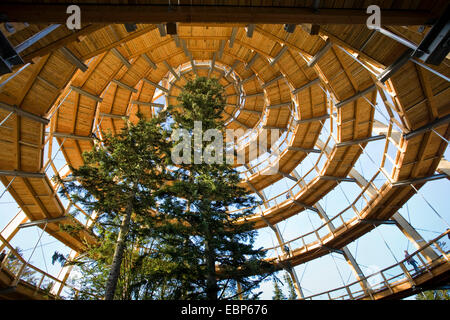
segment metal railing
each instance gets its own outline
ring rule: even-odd
[[[431,241],[430,241],[422,247],[395,264],[370,275],[360,279],[347,285],[323,292],[305,297],[302,299],[309,300],[316,298],[320,299],[325,296],[331,300],[362,299],[368,299],[375,300],[377,293],[388,290],[390,295],[394,293],[394,287],[398,286],[405,283],[409,283],[411,287],[415,287],[417,282],[416,279],[426,273],[434,277],[432,268],[441,263],[450,264],[449,251],[444,251],[441,247],[438,241],[444,237],[448,236],[450,231],[447,231]],[[438,252],[438,258],[426,263],[419,253],[428,248],[434,248],[434,251]],[[419,260],[417,268],[408,268],[405,264],[415,258]],[[370,286],[368,292],[361,289],[360,283],[366,282]],[[394,275],[388,275],[388,273],[394,273]],[[357,286],[358,289],[352,288]],[[344,295],[340,293],[345,292]]]
[[[76,297],[80,293],[86,294],[96,299],[101,299],[101,297],[96,295],[79,289],[63,281],[33,265],[28,262],[11,246],[7,240],[0,235],[0,240],[9,250],[4,259],[0,263],[0,273],[5,271],[13,277],[12,282],[8,284],[10,288],[15,288],[20,285],[24,285],[30,287],[34,287],[33,296],[39,295],[44,296],[50,299],[62,299],[60,292],[56,295],[50,293],[50,290],[53,284],[58,283],[64,288],[68,288],[74,291]],[[8,261],[14,261],[14,264],[10,264],[8,269]],[[31,279],[35,280],[34,283],[30,283]],[[62,292],[63,290],[58,291]]]

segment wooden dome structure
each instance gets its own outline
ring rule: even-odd
[[[242,169],[242,185],[264,200],[252,218],[256,228],[270,228],[280,243],[269,250],[272,261],[291,274],[299,297],[308,298],[303,292],[294,267],[333,252],[341,253],[354,272],[357,282],[347,286],[322,293],[324,298],[363,299],[401,298],[413,294],[415,289],[448,283],[450,272],[449,255],[436,244],[446,233],[428,243],[397,211],[428,181],[448,178],[450,167],[443,157],[450,134],[450,61],[446,58],[436,65],[420,59],[413,48],[424,48],[448,1],[371,1],[382,9],[382,30],[368,30],[366,8],[361,1],[264,1],[230,1],[219,6],[212,1],[184,1],[168,6],[166,1],[119,1],[77,1],[82,13],[82,28],[70,31],[65,25],[67,1],[18,1],[0,4],[0,15],[9,25],[2,24],[1,30],[23,63],[12,64],[10,72],[0,76],[0,181],[22,209],[1,233],[0,249],[5,248],[27,265],[9,243],[20,228],[27,224],[36,225],[71,249],[72,258],[83,252],[86,244],[97,241],[90,230],[95,217],[86,217],[86,223],[66,216],[71,205],[65,207],[57,195],[58,186],[51,179],[54,174],[68,175],[68,165],[58,169],[52,156],[59,150],[69,165],[76,167],[82,164],[81,154],[93,147],[93,136],[108,130],[116,133],[124,124],[124,117],[133,120],[138,110],[150,119],[157,109],[176,102],[176,98],[187,79],[195,75],[219,78],[226,91],[226,105],[223,115],[229,129],[246,129],[248,133],[240,142],[243,149],[265,129],[280,129],[283,134],[264,159],[249,159]],[[367,284],[371,275],[365,275],[346,246],[385,222],[396,224],[415,247],[414,256],[420,259],[428,272],[413,276],[403,261],[392,267],[401,267],[403,275],[391,279],[386,276],[375,290]],[[50,293],[2,267],[0,271],[0,299],[29,299],[58,298],[70,273],[70,267],[64,267],[56,277],[32,266],[28,266],[55,282]],[[343,182],[356,183],[361,191],[342,212],[330,218],[318,202]],[[293,239],[283,239],[277,224],[307,210],[313,211],[324,222],[320,227]],[[385,141],[378,170],[372,176],[364,176],[354,165],[373,141]],[[284,179],[292,180],[295,185],[268,199],[264,189]],[[295,169],[311,154],[316,154],[316,162],[305,174]],[[60,225],[81,225],[82,229],[76,236],[61,230]],[[166,23],[176,23],[176,33],[167,35]],[[384,179],[381,187],[375,184],[374,179]],[[375,116],[376,112],[385,116],[383,121]],[[362,209],[354,205],[363,202]]]

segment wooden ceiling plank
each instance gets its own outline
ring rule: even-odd
[[[421,86],[424,93],[427,99],[427,104],[430,110],[430,117],[429,117],[431,121],[436,120],[439,116],[434,97],[430,82],[429,77],[427,73],[424,69],[419,66],[415,64],[415,67],[418,73]]]
[[[81,36],[88,35],[104,27],[104,24],[90,24],[77,31],[72,32],[68,35],[53,42],[41,48],[31,52],[23,56],[22,58],[26,63],[31,61],[35,58],[44,56],[64,46],[66,46],[75,41]]]
[[[132,40],[154,30],[157,27],[154,25],[150,25],[148,26],[143,28],[122,38],[118,41],[115,41],[107,45],[102,48],[92,51],[79,59],[84,60],[86,60],[93,57],[98,55],[106,51],[108,51],[115,47],[116,47],[121,44]],[[129,59],[133,58],[135,56],[130,56]],[[171,39],[168,40],[172,41]]]

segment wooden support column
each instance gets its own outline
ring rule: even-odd
[[[363,290],[367,292],[370,287],[370,286],[365,278],[365,276],[358,264],[349,250],[346,246],[342,248],[344,257],[354,274],[357,280],[360,281],[360,284],[363,289]]]
[[[427,244],[426,240],[422,237],[406,219],[397,211],[392,218],[396,223],[398,227],[402,232],[414,246],[418,250],[422,248],[423,246]],[[436,254],[434,250],[429,246],[420,252],[428,262],[438,258],[438,254]]]
[[[237,291],[239,300],[243,300],[242,290],[241,285],[238,281],[237,284]]]

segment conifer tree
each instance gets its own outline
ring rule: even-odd
[[[112,256],[108,270],[105,293],[105,300],[114,299],[117,284],[125,251],[130,245],[130,238],[137,239],[143,235],[141,245],[146,246],[146,228],[150,225],[149,221],[151,217],[150,210],[155,209],[155,194],[169,178],[166,172],[166,166],[170,148],[167,134],[159,124],[165,120],[160,117],[146,121],[139,116],[140,120],[135,124],[129,123],[115,136],[109,133],[103,133],[104,138],[98,142],[92,151],[83,153],[84,164],[78,168],[71,168],[72,174],[64,181],[64,187],[61,191],[62,196],[70,195],[71,200],[80,204],[90,213],[98,213],[95,229],[98,233],[100,246],[91,248],[88,252],[91,258],[109,260],[104,255]],[[112,247],[107,245],[111,243],[103,240],[110,240],[115,236]]]
[[[174,182],[165,187],[160,197],[158,233],[162,238],[167,247],[160,253],[170,255],[179,267],[169,275],[177,279],[187,295],[179,298],[194,299],[208,299],[212,300],[227,298],[223,294],[229,284],[230,279],[240,283],[244,292],[256,287],[272,270],[271,264],[263,262],[265,251],[253,248],[256,232],[252,230],[252,225],[243,219],[254,213],[252,207],[258,202],[243,188],[238,186],[240,178],[236,170],[225,161],[226,154],[217,154],[217,149],[213,153],[214,159],[222,159],[221,163],[211,163],[206,160],[205,152],[214,141],[194,141],[192,134],[199,134],[195,121],[201,122],[202,133],[212,128],[224,134],[224,123],[221,117],[224,107],[223,88],[216,79],[197,78],[188,82],[178,99],[181,103],[177,106],[169,106],[167,112],[173,120],[172,130],[186,130],[190,136],[189,162],[174,166]],[[228,208],[239,209],[233,213],[228,213]],[[177,223],[167,223],[174,220]]]
[[[288,273],[285,273],[284,275],[284,279],[285,281],[288,285],[289,295],[288,300],[296,300],[297,298],[297,294],[295,290],[295,287],[291,278]]]
[[[278,279],[274,279],[273,281],[274,285],[274,289],[273,294],[274,294],[272,298],[274,300],[286,300],[286,298],[283,292],[278,283]]]

